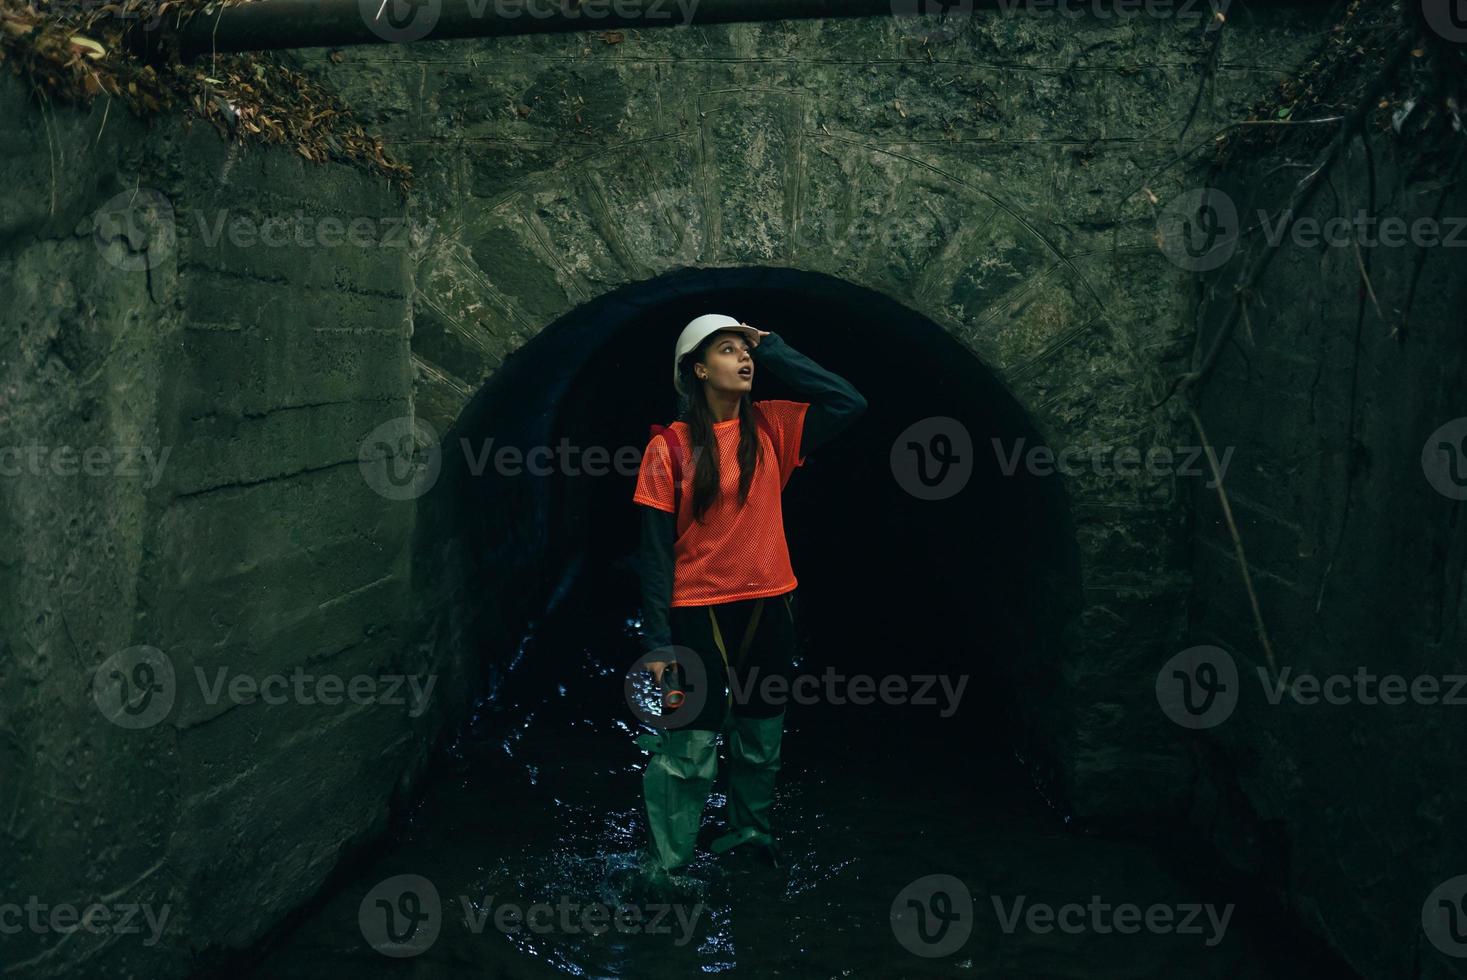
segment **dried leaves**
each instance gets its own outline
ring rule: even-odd
[[[207,121],[225,138],[294,148],[303,158],[318,163],[333,160],[358,164],[390,178],[403,192],[410,186],[411,168],[390,158],[380,139],[366,133],[339,99],[311,78],[285,65],[275,55],[222,55],[211,59],[206,68],[183,64],[170,53],[156,66],[140,59],[128,48],[125,36],[129,30],[154,29],[167,17],[179,19],[245,0],[111,0],[101,5],[0,0],[0,57],[50,95],[85,104],[101,94],[118,99],[139,115],[174,109]]]

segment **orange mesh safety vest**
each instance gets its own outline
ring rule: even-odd
[[[783,400],[765,400],[754,403],[768,423],[755,429],[763,452],[744,505],[738,503],[739,466],[738,462],[739,418],[713,423],[712,430],[718,445],[721,493],[699,523],[692,520],[694,462],[689,455],[692,449],[689,425],[679,420],[670,425],[684,452],[677,515],[672,606],[700,606],[787,593],[796,587],[783,529],[781,493],[794,469],[805,462],[798,455],[808,403]],[[655,436],[646,445],[632,501],[668,512],[674,512],[673,467],[667,441]]]

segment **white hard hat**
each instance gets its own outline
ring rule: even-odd
[[[679,394],[690,395],[683,388],[678,366],[685,355],[694,350],[710,335],[720,330],[734,329],[745,333],[752,347],[757,344],[759,339],[755,328],[742,325],[736,318],[720,314],[705,314],[690,321],[682,331],[676,343],[674,366],[674,385]]]

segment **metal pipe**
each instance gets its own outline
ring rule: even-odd
[[[189,58],[208,53],[385,43],[575,31],[583,31],[808,18],[913,14],[923,9],[923,0],[255,0],[191,18],[178,31],[181,56]],[[973,9],[970,0],[953,1],[954,13]]]
[[[1055,12],[1056,8],[1082,12],[1115,6],[1118,19],[1127,7],[1135,17],[1134,2],[1122,6],[1122,0],[704,0],[253,0],[187,19],[175,32],[181,56],[188,59],[202,54],[309,47],[324,47],[561,32],[859,16],[915,17],[920,14],[946,14],[929,19],[913,31],[940,31],[979,10]],[[1222,22],[1211,22],[1214,12],[1225,14],[1238,0],[1174,0],[1174,17],[1193,19],[1203,31],[1216,29]],[[1269,0],[1276,7],[1328,7],[1338,0]],[[163,38],[151,31],[131,39],[143,49],[156,51]]]

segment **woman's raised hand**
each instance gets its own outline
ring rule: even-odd
[[[757,346],[759,340],[766,336],[768,336],[770,332],[754,328],[750,325],[741,321],[740,326],[749,327],[755,330],[756,336],[754,346]]]

